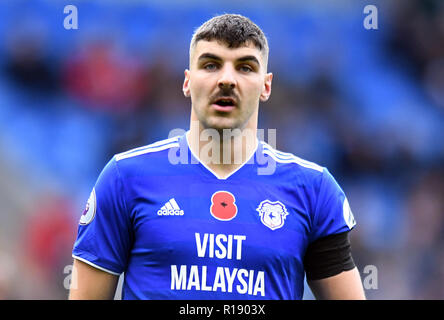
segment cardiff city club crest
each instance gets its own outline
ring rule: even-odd
[[[269,200],[263,200],[260,204],[256,210],[258,211],[261,218],[262,223],[266,226],[273,230],[280,228],[284,225],[285,219],[288,214],[285,206],[279,201],[275,201],[273,202]]]

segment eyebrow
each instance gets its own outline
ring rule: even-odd
[[[204,53],[199,56],[198,61],[209,59],[213,60],[222,61],[222,60],[223,59],[218,56],[211,53]],[[237,59],[236,61],[243,62],[253,62],[260,66],[260,63],[256,57],[252,55],[248,55]]]

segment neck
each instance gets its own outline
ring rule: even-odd
[[[249,160],[254,153],[257,147],[257,128],[231,129],[215,130],[217,129],[206,129],[197,121],[192,121],[187,139],[191,150],[201,163],[209,168],[220,177],[224,178],[228,176]]]

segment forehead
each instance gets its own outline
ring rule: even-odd
[[[192,52],[191,61],[194,65],[198,60],[201,55],[209,53],[215,55],[224,60],[235,60],[247,56],[255,56],[262,66],[264,63],[264,58],[259,49],[252,43],[246,43],[246,44],[236,48],[229,48],[228,45],[222,42],[214,40],[212,41],[201,40],[196,43],[194,50]]]

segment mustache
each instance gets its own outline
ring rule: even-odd
[[[210,101],[212,102],[220,98],[232,98],[236,103],[237,104],[239,103],[239,99],[237,95],[232,88],[224,88],[222,89],[221,89],[216,93],[214,95],[210,96]]]

